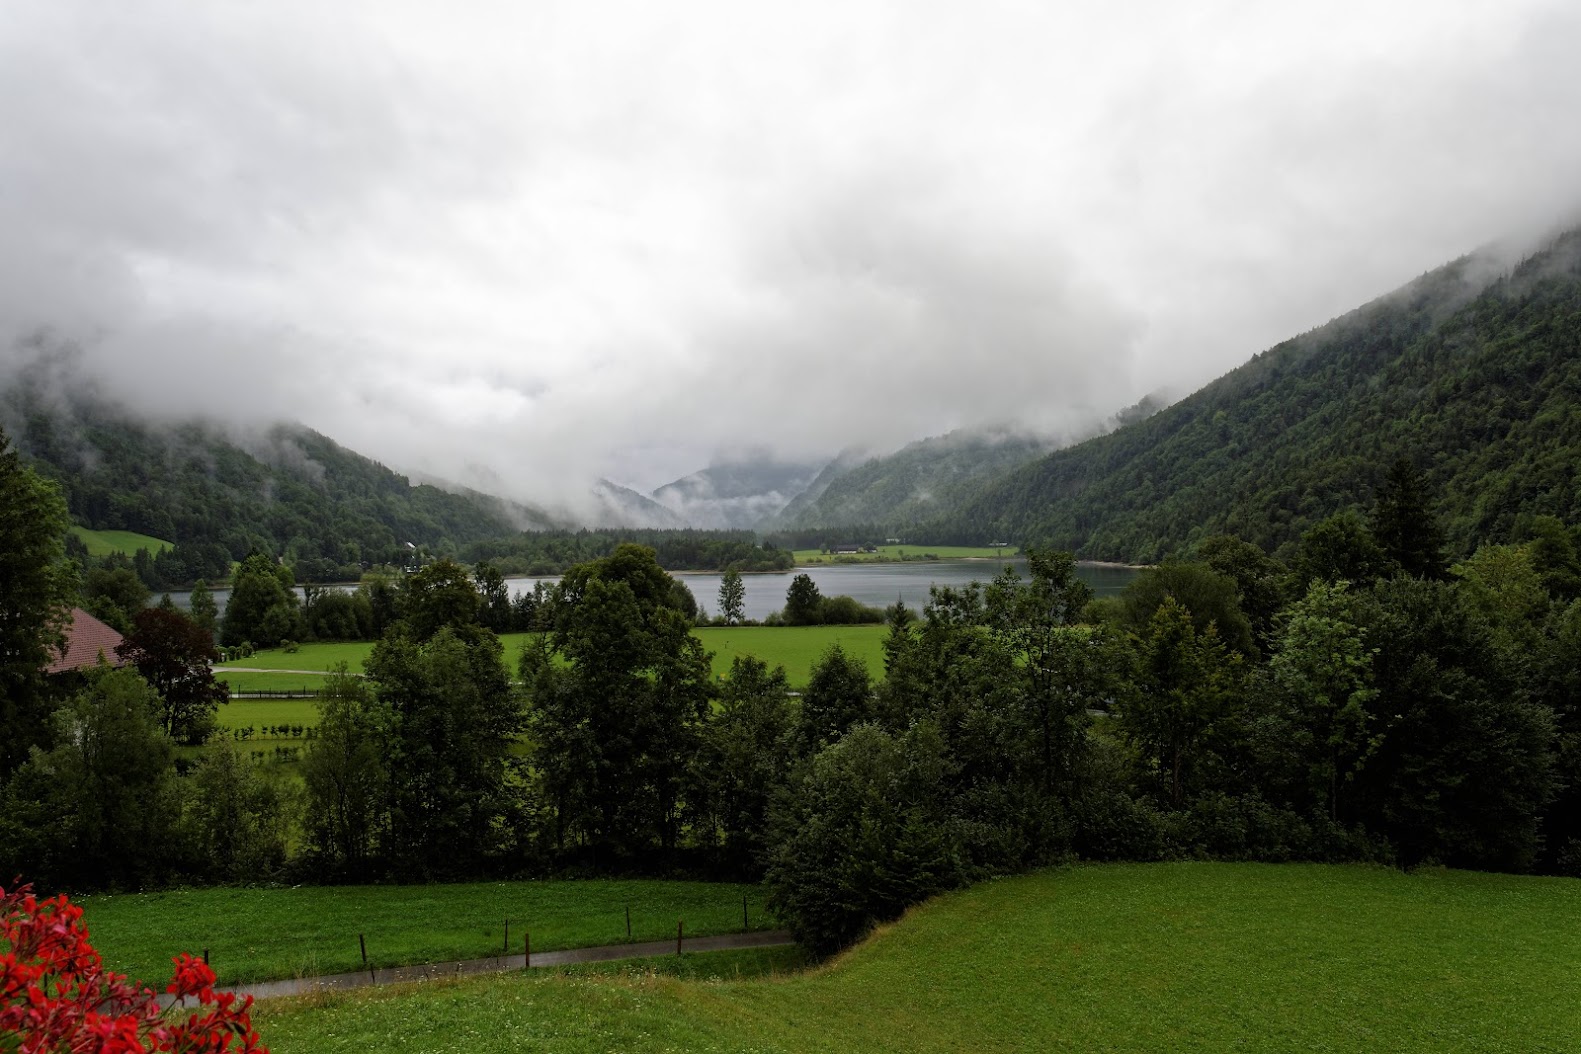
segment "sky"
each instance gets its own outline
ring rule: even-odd
[[[1518,248],[1581,218],[1581,6],[1565,0],[1054,4],[1045,2],[483,3],[7,0],[0,22],[0,362],[63,346],[131,406],[155,416],[299,421],[387,464],[531,500],[573,502],[600,476],[644,491],[747,449],[812,460],[854,446],[880,450],[957,428],[1009,426],[1071,436],[1154,391],[1182,395],[1265,349],[1489,242]]]

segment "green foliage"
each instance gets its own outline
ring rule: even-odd
[[[288,796],[277,782],[267,779],[228,742],[208,752],[193,770],[186,784],[191,797],[186,813],[187,835],[204,879],[226,883],[255,883],[268,880],[282,871],[286,860],[290,823]]]
[[[1303,588],[1315,581],[1331,583],[1344,582],[1367,586],[1392,573],[1397,568],[1373,536],[1369,528],[1354,510],[1346,510],[1320,521],[1302,535],[1293,568],[1296,580]]]
[[[1443,578],[1448,570],[1443,556],[1444,538],[1429,498],[1425,482],[1408,459],[1401,457],[1394,461],[1377,492],[1371,520],[1372,533],[1388,558],[1405,573],[1416,577]]]
[[[439,560],[405,577],[397,594],[396,612],[417,639],[427,640],[446,627],[457,629],[477,625],[484,603],[466,569],[453,560]]]
[[[1199,632],[1188,610],[1172,596],[1167,596],[1152,615],[1139,643],[1137,679],[1119,714],[1123,735],[1138,750],[1146,781],[1162,803],[1179,809],[1212,775],[1213,741],[1227,736],[1224,723],[1233,719],[1240,691],[1241,656],[1225,647],[1213,622]]]
[[[233,579],[232,591],[225,611],[220,641],[228,647],[248,642],[261,647],[271,647],[287,639],[300,639],[300,621],[297,598],[291,588],[291,571],[260,553],[253,553],[239,566]]]
[[[159,696],[135,671],[101,667],[90,674],[85,688],[52,716],[52,744],[48,750],[37,750],[15,775],[6,792],[5,812],[12,822],[10,854],[5,866],[51,886],[136,888],[169,880],[181,863],[179,831],[182,795],[172,766],[173,744],[158,725]]]
[[[1198,635],[1214,627],[1218,637],[1226,646],[1246,657],[1254,656],[1257,650],[1251,624],[1239,604],[1240,589],[1235,579],[1215,571],[1206,564],[1169,561],[1143,571],[1127,586],[1119,601],[1124,628],[1139,634],[1146,633],[1158,609],[1169,599],[1186,611]]]
[[[343,662],[319,690],[315,739],[304,752],[301,765],[305,793],[304,830],[312,869],[325,879],[366,879],[386,835],[388,818],[385,811],[390,771],[388,751],[395,717],[387,703],[375,698],[364,679],[349,675]]]
[[[736,625],[744,620],[745,588],[741,573],[733,568],[725,572],[722,578],[718,596],[719,612],[726,626]]]
[[[920,725],[897,737],[865,724],[818,754],[774,818],[774,843],[767,875],[772,910],[787,922],[799,943],[817,955],[827,955],[862,937],[873,925],[896,918],[907,907],[966,880],[956,824],[951,821],[944,787],[950,760],[936,730]]]
[[[822,598],[819,589],[810,576],[803,574],[796,574],[788,588],[783,618],[787,625],[798,626],[819,624],[819,605]]]
[[[526,690],[536,786],[549,812],[544,839],[556,855],[586,854],[597,864],[610,868],[655,850],[668,854],[677,845],[682,817],[684,780],[709,701],[708,658],[690,631],[689,618],[676,608],[670,576],[658,566],[652,549],[623,544],[609,557],[573,568],[554,591],[549,620],[555,628],[523,651],[519,674]]]
[[[43,741],[48,706],[41,672],[60,648],[75,586],[71,566],[66,563],[63,539],[67,524],[65,509],[56,488],[24,466],[4,431],[0,429],[0,778],[25,759],[29,746]]]
[[[722,873],[752,876],[761,874],[770,800],[786,782],[791,754],[788,745],[795,717],[784,670],[748,656],[733,660],[729,676],[722,685],[716,710],[704,727],[691,770],[688,799],[695,834],[702,846],[712,852]]]
[[[502,819],[510,809],[510,747],[523,726],[522,707],[510,684],[498,638],[480,627],[443,625],[427,640],[393,631],[376,645],[366,667],[378,701],[390,712],[388,770],[389,864],[399,876],[427,878],[475,874],[488,859],[510,848],[497,840]]]
[[[852,726],[868,719],[873,711],[872,690],[866,665],[847,654],[839,644],[831,646],[813,668],[803,696],[795,731],[795,740],[800,753],[810,755],[839,740]]]
[[[136,615],[124,643],[116,649],[118,658],[131,663],[156,691],[160,701],[158,715],[163,732],[191,746],[202,742],[213,728],[215,710],[229,698],[226,689],[215,679],[211,665],[220,658],[210,633],[176,610],[161,607],[142,610]]]

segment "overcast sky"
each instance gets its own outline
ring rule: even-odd
[[[600,474],[646,490],[749,445],[809,458],[855,443],[886,447],[964,425],[1016,423],[1066,433],[1163,387],[1179,393],[1454,256],[1497,238],[1528,238],[1581,215],[1581,4],[1563,2],[934,3],[390,3],[6,0],[0,20],[0,338],[43,331],[81,344],[92,367],[137,406],[176,417],[197,410],[299,420],[387,463],[540,499],[575,493]]]

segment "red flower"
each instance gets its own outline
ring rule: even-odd
[[[198,1007],[183,1022],[166,1022],[153,992],[130,982],[126,977],[106,970],[89,940],[81,909],[62,896],[39,901],[25,885],[8,892],[0,887],[0,946],[9,949],[0,955],[0,1047],[22,1054],[151,1054],[158,1051],[185,1054],[269,1054],[250,1024],[251,996],[237,1003],[234,993],[213,991],[215,976],[207,964],[186,953],[173,959],[175,974],[166,991],[182,1003],[195,998]]]

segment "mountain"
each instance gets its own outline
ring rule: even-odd
[[[601,478],[589,491],[595,508],[590,515],[590,526],[601,528],[680,528],[688,526],[671,510],[637,491]]]
[[[956,431],[943,436],[915,441],[889,456],[870,458],[828,479],[820,494],[799,503],[776,519],[776,527],[791,529],[860,524],[908,525],[936,518],[984,480],[1026,462],[1049,450],[1049,442],[1035,437],[1010,433]]]
[[[129,529],[175,542],[175,548],[157,557],[155,579],[172,583],[228,574],[229,563],[256,548],[291,555],[304,581],[356,576],[365,562],[402,562],[411,548],[442,547],[556,524],[537,510],[477,492],[420,485],[304,426],[281,425],[266,429],[233,431],[203,420],[161,424],[137,416],[82,383],[60,384],[60,374],[41,362],[16,370],[0,394],[0,425],[39,472],[59,482],[74,521],[91,529]]]
[[[1067,443],[1068,439],[1036,435],[1013,429],[959,430],[911,443],[886,457],[843,456],[834,471],[826,471],[818,481],[771,522],[775,528],[789,530],[858,525],[884,525],[896,529],[922,524],[944,515],[999,476]],[[1160,396],[1150,395],[1097,427],[1105,432],[1155,414],[1164,404]]]
[[[1394,458],[1408,457],[1441,499],[1440,515],[1454,551],[1465,554],[1483,540],[1505,541],[1521,515],[1548,514],[1581,523],[1581,231],[1571,231],[1513,265],[1485,253],[1464,257],[1311,332],[1286,341],[1147,420],[1054,453],[1006,474],[936,522],[938,531],[965,542],[997,535],[1070,549],[1087,558],[1150,561],[1189,548],[1198,537],[1231,532],[1271,550],[1290,545],[1312,524],[1340,510],[1369,508],[1373,488]]]
[[[706,529],[751,529],[767,518],[779,513],[792,499],[806,490],[827,462],[822,460],[815,462],[784,461],[765,455],[714,464],[656,489],[651,496],[689,526]]]

